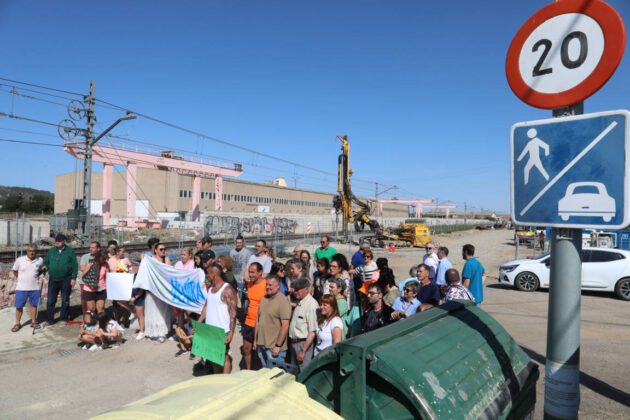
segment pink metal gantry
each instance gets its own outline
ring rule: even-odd
[[[135,213],[136,201],[136,179],[138,167],[172,171],[177,173],[194,177],[191,211],[193,221],[199,221],[201,192],[201,178],[215,178],[215,210],[222,210],[222,189],[224,176],[239,177],[242,173],[242,166],[237,163],[230,163],[214,161],[198,155],[186,155],[177,152],[152,149],[119,141],[102,140],[93,147],[93,161],[102,162],[104,166],[103,171],[103,195],[102,200],[103,224],[107,226],[110,222],[112,190],[113,165],[119,165],[126,166],[127,202],[127,226],[136,227]],[[84,158],[84,142],[64,142],[64,150],[80,160]]]

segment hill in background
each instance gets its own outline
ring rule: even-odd
[[[0,212],[16,212],[39,213],[52,213],[54,208],[54,194],[48,191],[24,187],[0,186]]]

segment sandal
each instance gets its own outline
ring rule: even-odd
[[[21,327],[20,324],[16,324],[12,327],[11,331],[13,332],[17,332]]]
[[[155,339],[156,344],[157,343],[161,343],[160,344],[165,342],[166,340],[167,339],[163,336],[160,336]]]
[[[32,328],[35,329],[40,329],[41,327],[39,323],[34,323],[33,325],[32,323]]]

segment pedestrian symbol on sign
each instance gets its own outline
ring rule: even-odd
[[[517,160],[519,162],[529,153],[529,159],[524,169],[524,183],[527,184],[529,180],[529,174],[532,168],[536,167],[545,179],[545,180],[549,180],[549,176],[542,164],[540,156],[540,149],[542,148],[545,152],[545,156],[549,156],[549,145],[537,137],[537,131],[534,127],[527,131],[527,136],[532,140],[528,142]]]

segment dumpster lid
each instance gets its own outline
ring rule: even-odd
[[[295,381],[295,377],[277,368],[271,369],[264,368],[258,371],[240,371],[233,374],[222,374],[205,376],[178,383],[154,394],[120,408],[95,417],[93,419],[194,419],[202,418],[223,419],[258,419],[262,418],[281,419],[298,417],[302,419],[342,419],[337,414],[309,397],[304,385]]]

